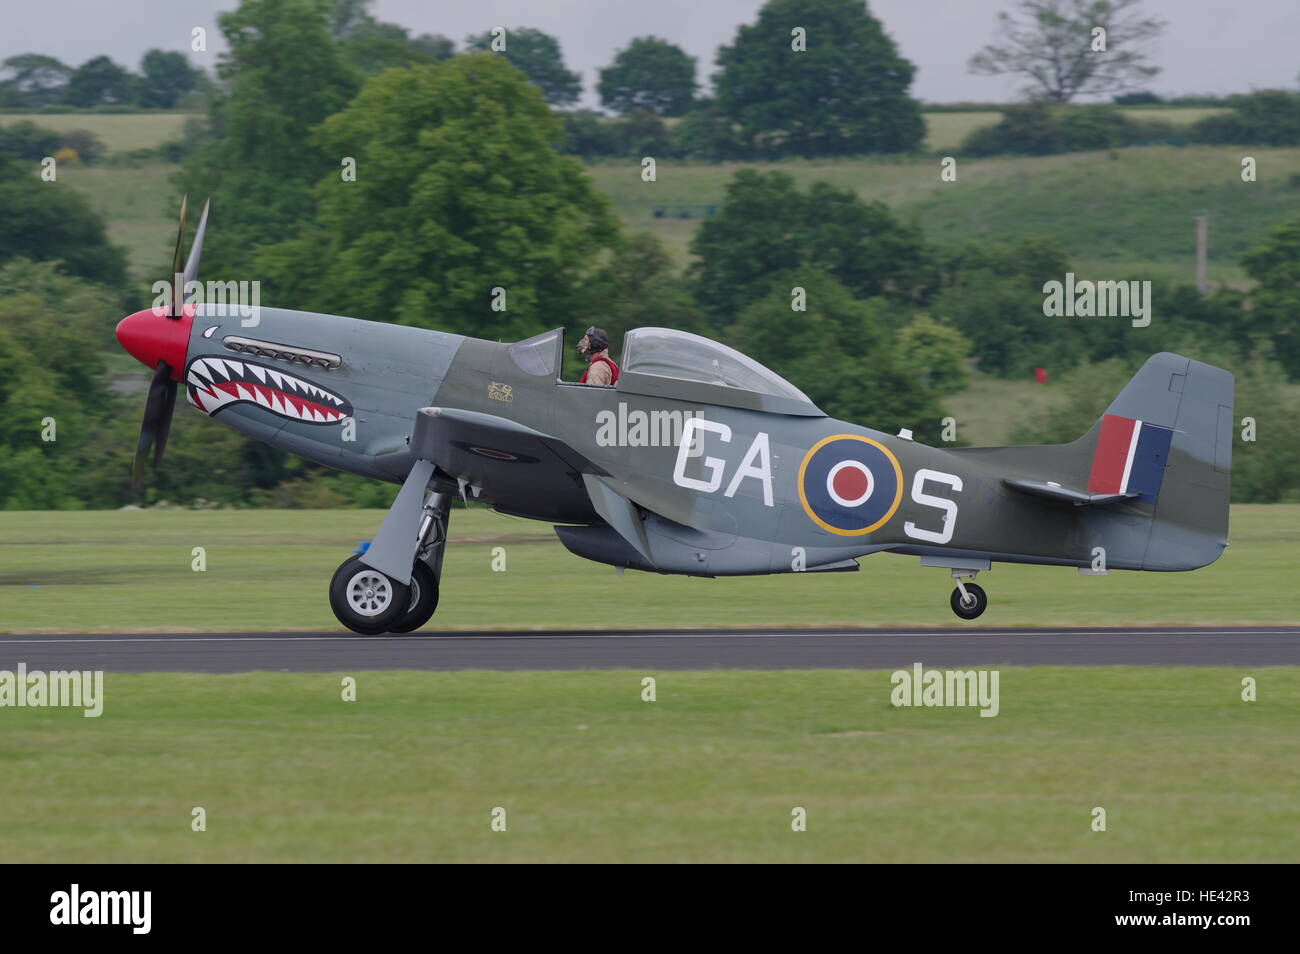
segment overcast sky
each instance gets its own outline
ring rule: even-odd
[[[467,34],[498,26],[535,26],[559,38],[568,68],[581,72],[586,89],[585,104],[593,105],[596,74],[632,37],[653,34],[678,44],[697,58],[701,81],[708,80],[716,47],[732,41],[738,24],[754,21],[762,0],[376,0],[372,8],[379,19],[399,23],[415,33],[441,33],[461,44]],[[1149,87],[1160,93],[1229,93],[1269,87],[1295,87],[1300,69],[1300,0],[1146,0],[1142,8],[1168,22],[1168,28],[1154,48],[1155,62],[1164,70]],[[0,59],[23,52],[44,52],[75,66],[103,52],[135,70],[144,51],[153,47],[188,51],[191,28],[205,26],[213,39],[207,55],[193,54],[196,64],[210,68],[221,45],[214,14],[237,6],[237,0],[0,0]],[[964,67],[971,54],[991,38],[997,11],[1011,7],[1014,0],[870,0],[869,7],[917,70],[912,94],[926,101],[1003,101],[1013,97],[1019,84],[1009,79],[971,76]]]

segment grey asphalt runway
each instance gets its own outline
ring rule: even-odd
[[[1300,627],[1252,627],[1069,629],[915,629],[729,631],[577,631],[420,633],[402,636],[361,637],[345,633],[284,633],[140,635],[0,635],[0,669],[13,671],[20,661],[30,670],[98,669],[113,672],[193,672],[417,670],[731,669],[896,668],[920,662],[928,666],[1021,665],[1203,665],[1246,666],[1300,665]]]

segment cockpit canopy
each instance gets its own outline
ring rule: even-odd
[[[727,346],[695,334],[663,328],[649,327],[630,331],[624,339],[622,371],[741,389],[808,402],[806,395],[781,377],[747,356]]]
[[[762,365],[733,348],[695,334],[659,327],[647,327],[628,331],[623,341],[617,390],[680,400],[806,416],[825,416],[800,389]],[[508,346],[513,362],[524,372],[538,376],[558,374],[563,332],[557,329]]]

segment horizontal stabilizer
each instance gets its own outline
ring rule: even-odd
[[[1075,506],[1084,506],[1106,504],[1137,497],[1138,492],[1110,493],[1090,493],[1064,487],[1057,483],[1017,479],[1004,479],[1003,483],[1007,486],[1024,493]]]

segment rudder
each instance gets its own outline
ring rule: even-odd
[[[1227,544],[1234,392],[1233,376],[1225,370],[1168,352],[1152,356],[1119,394],[1087,437],[1097,435],[1087,490],[1094,493],[1130,493],[1154,508],[1141,569],[1150,570],[1191,570],[1214,562]]]

